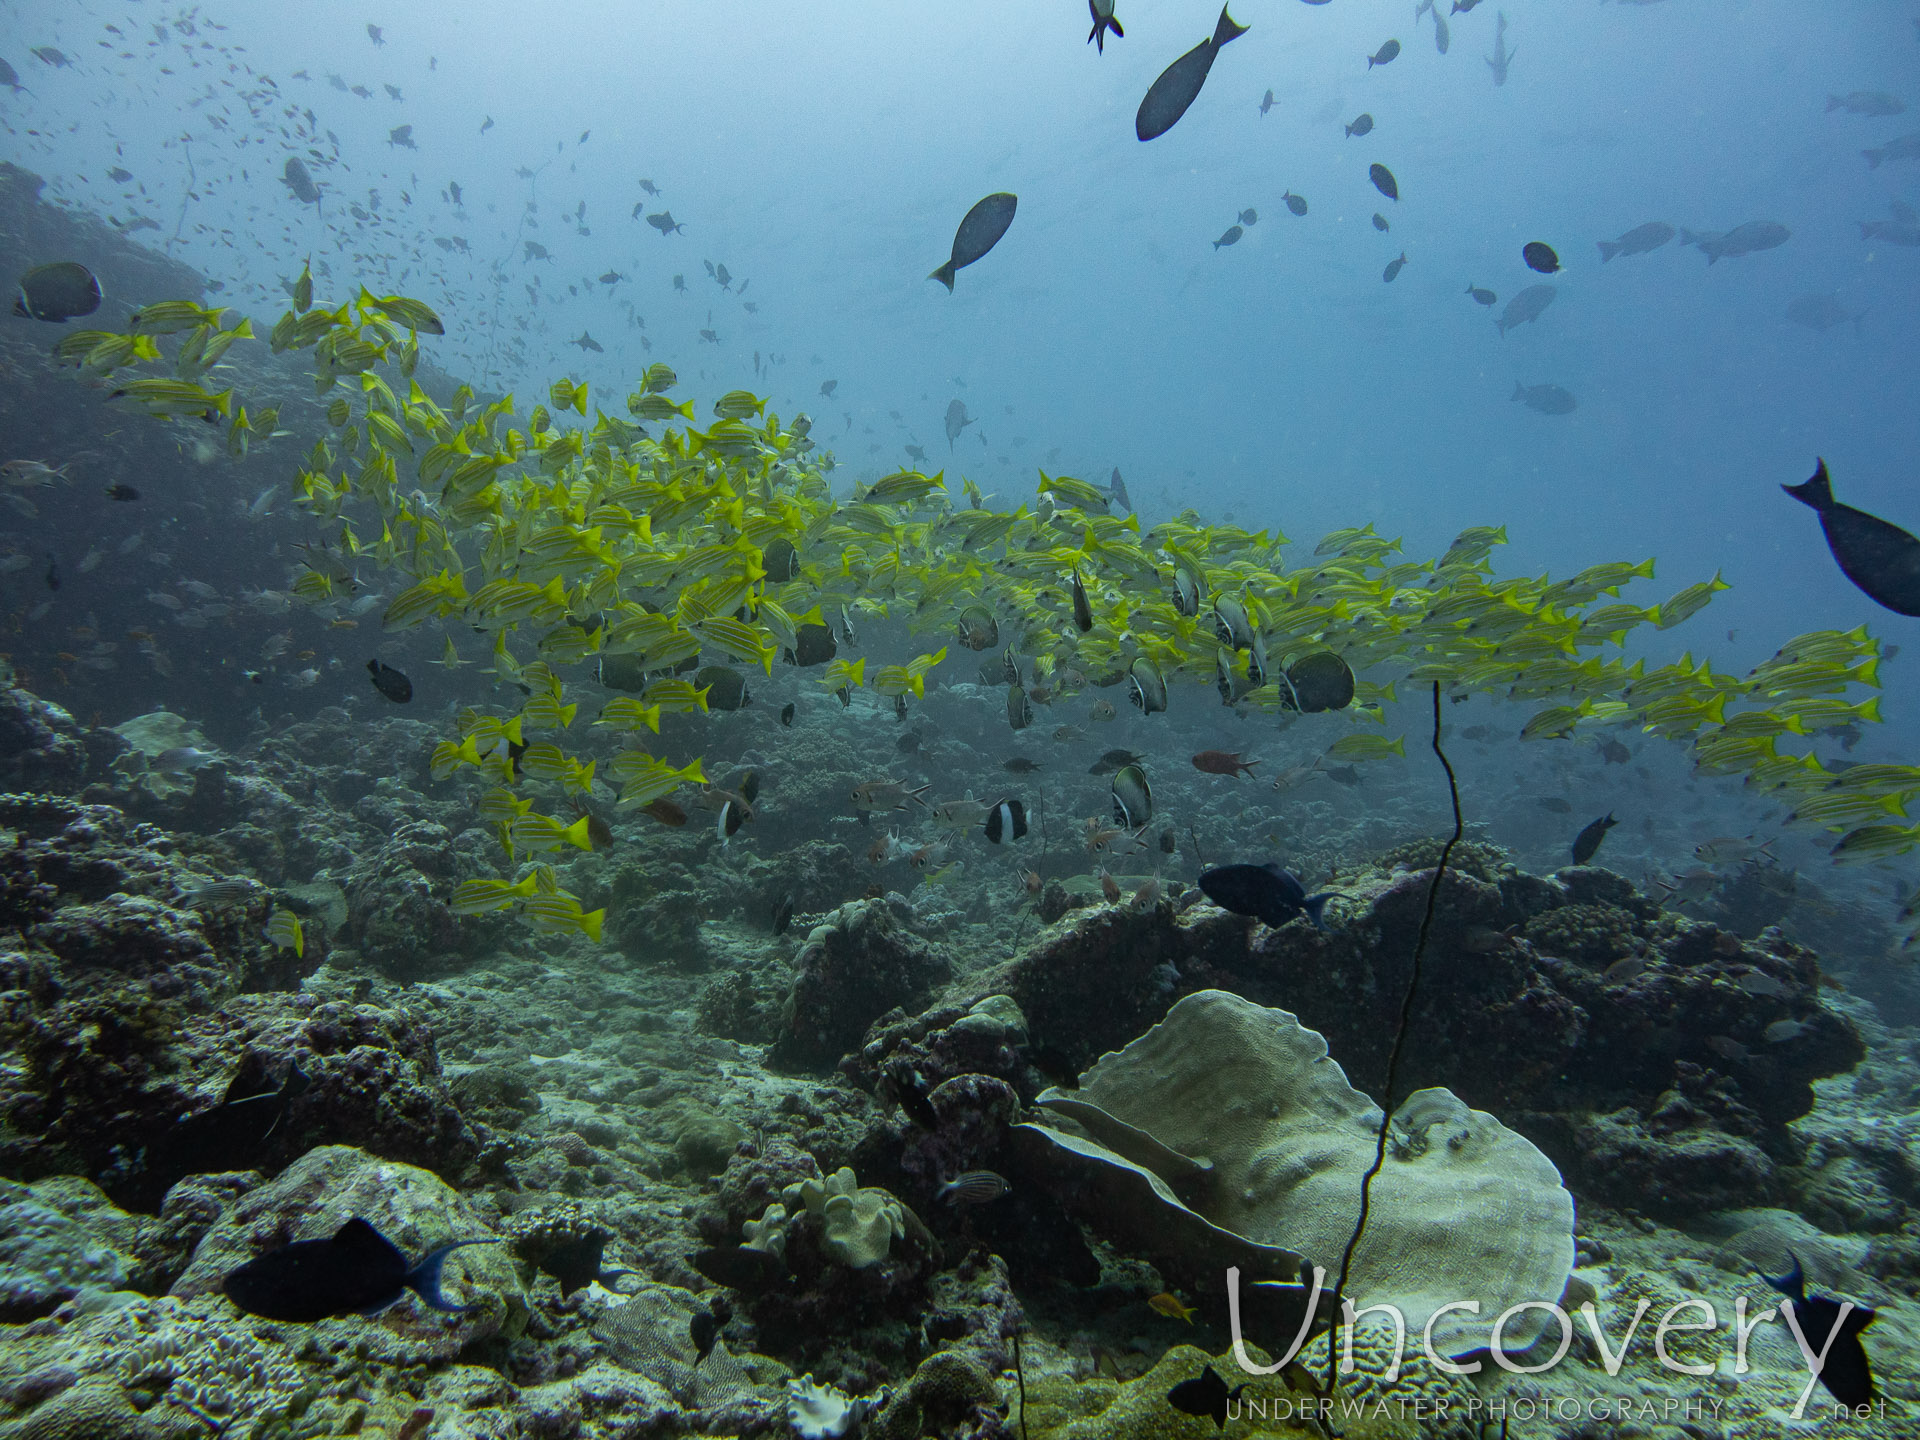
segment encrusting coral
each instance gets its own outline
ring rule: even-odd
[[[1046,1091],[1039,1103],[1066,1101],[1066,1115],[1100,1113],[1094,1140],[1031,1122],[1015,1128],[1030,1179],[1056,1187],[1071,1206],[1076,1188],[1104,1173],[1151,1174],[1160,1184],[1098,1189],[1081,1210],[1097,1231],[1112,1223],[1131,1240],[1165,1252],[1174,1225],[1187,1236],[1174,1258],[1191,1265],[1215,1238],[1213,1271],[1237,1263],[1248,1243],[1289,1250],[1333,1272],[1358,1216],[1359,1177],[1373,1159],[1380,1109],[1349,1085],[1320,1037],[1284,1011],[1266,1009],[1225,991],[1205,991],[1181,999],[1155,1029],[1094,1065],[1070,1097]],[[1428,1089],[1402,1106],[1399,1138],[1373,1188],[1373,1204],[1345,1291],[1356,1305],[1392,1303],[1417,1332],[1450,1301],[1479,1300],[1477,1317],[1455,1309],[1433,1326],[1434,1345],[1445,1354],[1484,1347],[1493,1318],[1515,1302],[1558,1300],[1574,1265],[1573,1204],[1551,1163],[1525,1139],[1443,1091]],[[1518,1350],[1536,1335],[1544,1319],[1531,1310],[1506,1328],[1504,1344]],[[1101,1209],[1101,1200],[1126,1206],[1119,1215]]]

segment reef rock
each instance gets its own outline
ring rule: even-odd
[[[58,1317],[29,1327],[0,1348],[0,1393],[27,1412],[11,1428],[0,1430],[7,1440],[180,1440],[218,1427],[231,1434],[258,1433],[254,1426],[282,1418],[298,1408],[308,1379],[288,1347],[276,1338],[258,1334],[222,1296],[185,1302],[170,1298],[119,1297],[127,1302],[106,1308],[63,1310]]]
[[[271,1175],[317,1143],[352,1144],[384,1157],[456,1176],[479,1155],[483,1135],[464,1119],[444,1080],[432,1032],[407,1012],[288,995],[236,996],[218,1011],[189,1013],[150,1001],[137,1009],[93,1000],[30,1010],[15,1033],[21,1064],[0,1070],[0,1110],[12,1122],[0,1136],[0,1168],[27,1178],[70,1171],[91,1176],[119,1202],[152,1212],[183,1173],[250,1169]],[[168,1136],[183,1118],[214,1110],[232,1097],[276,1090],[296,1062],[308,1078],[266,1138],[200,1156],[185,1170],[167,1167]]]
[[[124,1288],[138,1263],[95,1236],[85,1225],[26,1186],[0,1181],[0,1324],[19,1325],[46,1315],[84,1290],[109,1291]]]
[[[174,837],[152,825],[131,820],[117,808],[45,796],[0,795],[0,823],[16,832],[13,843],[0,849],[0,925],[22,932],[6,947],[44,974],[41,999],[124,992],[136,1006],[158,998],[204,1010],[243,990],[289,988],[322,961],[324,941],[312,936],[304,958],[270,945],[264,932],[273,897],[264,885],[205,905],[198,894],[212,879],[189,865]]]
[[[1543,878],[1519,872],[1492,846],[1462,844],[1442,881],[1400,1073],[1451,1090],[1470,1106],[1497,1114],[1543,1149],[1578,1190],[1641,1209],[1649,1202],[1638,1176],[1670,1148],[1676,1181],[1652,1191],[1655,1208],[1679,1216],[1697,1204],[1759,1203],[1761,1191],[1733,1200],[1712,1182],[1712,1152],[1741,1160],[1733,1174],[1762,1183],[1794,1147],[1785,1127],[1813,1106],[1812,1080],[1850,1070],[1865,1050],[1853,1022],[1822,1004],[1818,959],[1772,930],[1752,940],[1663,911],[1613,872],[1581,866]],[[1358,1087],[1377,1093],[1398,1022],[1439,843],[1423,840],[1399,848],[1341,883],[1340,919],[1323,933],[1301,919],[1275,929],[1198,903],[1175,919],[1170,909],[1096,908],[1062,926],[1023,955],[980,975],[920,1021],[898,1020],[870,1038],[855,1079],[878,1072],[890,1052],[914,1058],[928,1050],[913,1030],[995,992],[1015,998],[1029,1023],[1024,1056],[1051,1073],[1073,1073],[1156,1022],[1180,996],[1213,987],[1292,1012],[1324,1037]],[[1632,1112],[1633,1179],[1610,1166],[1627,1136],[1592,1120]],[[1017,1070],[1007,1077],[1030,1096]]]
[[[870,1023],[893,1007],[916,1009],[926,1003],[934,987],[947,979],[948,961],[907,932],[887,899],[847,903],[814,928],[794,962],[794,981],[783,1011],[781,1031],[769,1054],[769,1065],[815,1071],[828,1069],[846,1053],[859,1045]]]
[[[401,825],[376,851],[357,864],[346,884],[350,937],[364,958],[398,980],[427,980],[457,967],[465,940],[460,922],[447,905],[459,878],[449,830],[435,823],[418,821]]]
[[[71,795],[84,783],[88,762],[87,747],[71,715],[62,707],[9,684],[0,684],[0,790]]]
[[[1051,1187],[1098,1230],[1203,1273],[1254,1258],[1259,1274],[1285,1279],[1299,1256],[1334,1272],[1358,1216],[1360,1177],[1373,1160],[1381,1113],[1329,1057],[1325,1041],[1285,1011],[1269,1010],[1226,992],[1206,991],[1184,998],[1148,1033],[1094,1065],[1073,1092],[1047,1091],[1039,1099],[1074,1128],[1024,1124],[1014,1129],[1031,1181]],[[1574,1265],[1573,1204],[1552,1164],[1528,1141],[1439,1088],[1417,1092],[1396,1112],[1385,1167],[1374,1181],[1369,1221],[1346,1287],[1356,1305],[1393,1303],[1416,1332],[1449,1300],[1478,1299],[1479,1316],[1453,1311],[1433,1327],[1435,1348],[1454,1355],[1485,1346],[1493,1318],[1516,1302],[1558,1300]],[[1505,1331],[1508,1348],[1523,1348],[1545,1323],[1531,1310]]]

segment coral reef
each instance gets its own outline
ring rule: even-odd
[[[1548,879],[1522,874],[1490,847],[1479,847],[1442,881],[1424,980],[1408,1032],[1405,1072],[1451,1089],[1472,1107],[1498,1113],[1546,1151],[1572,1183],[1598,1196],[1678,1215],[1727,1202],[1719,1186],[1699,1187],[1685,1176],[1711,1181],[1715,1154],[1738,1158],[1739,1183],[1771,1184],[1772,1171],[1794,1151],[1785,1126],[1811,1109],[1813,1080],[1850,1069],[1864,1052],[1852,1021],[1822,1003],[1818,959],[1773,930],[1750,942],[1714,926],[1658,911],[1617,874],[1575,867]],[[926,1019],[934,1022],[994,992],[1015,997],[1031,1028],[1026,1057],[1053,1075],[1074,1073],[1155,1023],[1179,995],[1216,987],[1289,1010],[1324,1035],[1356,1085],[1371,1092],[1381,1079],[1432,871],[1393,870],[1394,857],[1342,879],[1342,923],[1323,934],[1302,922],[1272,929],[1199,903],[1182,913],[1111,906],[1085,913],[1046,935],[1024,955],[965,981]],[[855,1078],[876,1074],[885,1055],[911,1037],[912,1023],[896,1021],[871,1037]],[[1667,1185],[1644,1188],[1648,1170],[1672,1152]],[[1527,935],[1543,935],[1575,955],[1542,953]],[[1429,859],[1435,847],[1422,843],[1399,858]],[[1033,1093],[1018,1069],[1007,1070],[1026,1098]],[[1594,1116],[1620,1117],[1596,1129]]]
[[[151,1003],[131,1012],[94,1001],[59,1004],[30,1016],[17,1033],[24,1066],[0,1074],[0,1103],[18,1128],[0,1138],[0,1164],[17,1174],[35,1176],[70,1171],[91,1176],[118,1199],[155,1210],[177,1174],[151,1168],[149,1151],[186,1117],[217,1107],[237,1087],[245,1094],[274,1089],[295,1062],[308,1078],[266,1140],[225,1156],[222,1168],[275,1171],[317,1143],[340,1143],[456,1176],[480,1155],[483,1137],[461,1114],[448,1090],[431,1033],[403,1011],[317,1000],[310,995],[237,995],[218,1011],[185,1013]]]
[[[872,1021],[892,1008],[923,1006],[934,986],[946,980],[949,967],[945,958],[906,931],[895,903],[885,900],[855,901],[840,908],[809,933],[804,947],[794,961],[793,984],[782,1013],[781,1029],[767,1057],[771,1065],[824,1071],[857,1046]]]
[[[291,605],[282,543],[208,544],[260,489],[238,464],[100,434],[91,402],[66,436],[28,412],[57,410],[42,332],[22,323],[0,337],[20,455],[97,447],[148,489],[199,497],[170,516],[166,557],[92,570],[101,612],[21,625],[9,645],[64,704],[0,685],[0,1316],[0,1438],[566,1440],[791,1433],[792,1380],[807,1428],[896,1440],[1221,1435],[1165,1398],[1209,1362],[1233,1385],[1217,1268],[1333,1263],[1369,1128],[1439,845],[1414,766],[1307,764],[1345,719],[1178,705],[1167,715],[1068,715],[1104,684],[1007,635],[1060,719],[1022,736],[1022,780],[1007,780],[1003,696],[934,670],[897,711],[780,666],[739,713],[660,716],[660,754],[705,754],[716,786],[759,773],[753,825],[724,843],[707,812],[682,829],[612,804],[606,763],[582,796],[613,840],[533,856],[608,920],[604,947],[450,907],[460,881],[514,870],[475,804],[500,778],[429,773],[440,713],[515,714],[520,697],[363,618],[357,634],[421,685],[411,711],[373,695],[344,642],[349,603]],[[1590,866],[1529,875],[1489,835],[1537,868],[1566,855],[1566,817],[1605,793],[1625,824],[1602,853],[1611,867],[1667,866],[1756,828],[1659,747],[1633,735],[1635,765],[1611,769],[1584,744],[1495,748],[1472,810],[1495,817],[1451,853],[1402,1074],[1422,1087],[1398,1112],[1354,1295],[1549,1289],[1577,1255],[1565,1298],[1597,1297],[1612,1333],[1637,1298],[1750,1295],[1790,1250],[1820,1287],[1884,1305],[1868,1344],[1885,1394],[1920,1396],[1898,1295],[1920,1295],[1919,987],[1877,959],[1897,938],[1806,849],[1654,885]],[[407,1296],[381,1313],[297,1327],[240,1316],[217,1290],[232,1265],[294,1238],[325,1233],[358,1212],[413,1256],[447,1238],[500,1237],[455,1255],[448,1289],[478,1310],[439,1316]],[[34,203],[35,179],[0,165],[0,249],[94,257],[113,306],[199,281],[70,209]],[[148,674],[88,648],[140,620],[141,591],[197,549],[220,557],[221,624]],[[1337,893],[1327,929],[1256,926],[1182,891],[1198,862],[1273,856]],[[1077,847],[1068,815],[1106,814],[1109,782],[1084,764],[1110,743],[1150,747],[1160,831]],[[955,811],[848,812],[849,788],[881,779],[956,797],[1023,793],[1036,833],[994,848]],[[229,361],[301,437],[337,436],[299,365],[248,345]],[[1181,755],[1258,722],[1266,774],[1297,761],[1285,798],[1188,769]],[[1460,1401],[1463,1384],[1421,1369],[1387,1383],[1377,1333],[1361,1330],[1350,1396]],[[785,1273],[744,1289],[713,1283],[692,1257],[745,1240],[779,1256]],[[1776,1375],[1734,1386],[1764,1440],[1795,1356],[1763,1334]],[[1192,1005],[1289,1013],[1173,1043]],[[908,641],[904,626],[853,605],[872,672]],[[994,1200],[963,1205],[947,1182],[986,1169],[1011,1182]],[[313,670],[240,671],[241,655],[317,653]],[[1010,1336],[1025,1329],[1027,1413],[1014,1423]],[[304,954],[265,936],[279,908],[302,918]],[[1513,717],[1479,699],[1448,712],[1448,738],[1478,708],[1505,735]],[[220,1118],[252,1104],[273,1123],[227,1137]],[[423,361],[419,384],[445,407],[455,384]],[[1563,1394],[1604,1382],[1576,1350]],[[1650,1363],[1620,1385],[1673,1393]],[[1581,1200],[1577,1237],[1554,1166]]]
[[[1093,1066],[1071,1094],[1048,1090],[1039,1099],[1063,1118],[1055,1125],[1022,1124],[1015,1131],[1029,1180],[1054,1189],[1095,1227],[1164,1258],[1199,1285],[1237,1264],[1252,1278],[1290,1280],[1306,1261],[1334,1273],[1359,1214],[1359,1177],[1374,1160],[1380,1110],[1348,1084],[1322,1039],[1284,1011],[1267,1010],[1223,991],[1203,991],[1180,1000],[1156,1028]],[[1387,1162],[1374,1182],[1368,1225],[1345,1288],[1356,1305],[1391,1302],[1420,1330],[1452,1300],[1477,1299],[1478,1314],[1449,1313],[1432,1328],[1436,1348],[1456,1354],[1484,1347],[1491,1319],[1513,1303],[1558,1300],[1574,1264],[1573,1205],[1551,1164],[1530,1143],[1441,1089],[1416,1092],[1396,1112]],[[1515,1345],[1531,1340],[1542,1320],[1530,1311],[1510,1329]]]
[[[322,1146],[309,1151],[275,1179],[241,1197],[200,1241],[188,1266],[168,1293],[182,1300],[217,1293],[224,1276],[249,1259],[297,1240],[329,1237],[350,1218],[363,1218],[412,1259],[449,1240],[490,1239],[489,1232],[459,1194],[431,1172],[376,1158],[347,1146]],[[360,1345],[395,1361],[451,1357],[473,1342],[525,1324],[526,1299],[504,1248],[483,1244],[456,1251],[448,1263],[448,1297],[471,1308],[456,1314],[430,1310],[409,1294],[364,1325],[353,1318],[320,1322],[321,1327],[345,1327]]]
[[[10,685],[0,685],[0,791],[64,795],[72,794],[83,784],[88,765],[88,750],[79,729],[68,711],[27,691]]]

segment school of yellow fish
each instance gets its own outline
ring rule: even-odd
[[[516,715],[465,712],[431,758],[436,779],[473,771],[485,787],[478,801],[516,878],[468,880],[453,899],[461,914],[512,908],[534,925],[599,937],[603,912],[586,912],[542,857],[590,845],[585,818],[561,820],[536,808],[611,782],[628,808],[707,781],[699,757],[674,762],[645,748],[663,712],[705,712],[711,687],[686,678],[695,664],[758,667],[819,655],[832,616],[887,615],[975,648],[1003,633],[1055,696],[1127,680],[1162,698],[1170,681],[1216,682],[1228,704],[1281,715],[1285,667],[1307,653],[1335,651],[1360,678],[1349,713],[1359,725],[1380,724],[1400,681],[1541,704],[1520,729],[1522,739],[1563,739],[1598,726],[1629,726],[1691,744],[1699,768],[1792,800],[1791,821],[1836,832],[1835,861],[1880,861],[1920,845],[1905,808],[1920,792],[1920,766],[1869,763],[1835,770],[1792,744],[1824,730],[1878,720],[1878,641],[1862,628],[1802,634],[1744,677],[1690,659],[1652,668],[1623,658],[1631,631],[1679,625],[1727,586],[1715,576],[1648,608],[1619,601],[1622,586],[1653,574],[1653,562],[1601,564],[1567,579],[1494,579],[1489,557],[1505,528],[1470,528],[1436,561],[1397,560],[1400,544],[1365,527],[1327,535],[1304,566],[1282,565],[1283,535],[1203,522],[1190,511],[1145,531],[1085,481],[1042,473],[1035,504],[993,511],[970,480],[958,509],[941,476],[901,471],[837,501],[805,415],[785,424],[744,390],[720,397],[704,430],[667,365],[653,364],[619,416],[589,408],[589,387],[561,378],[524,418],[510,396],[481,407],[464,385],[443,409],[412,380],[422,334],[444,333],[428,306],[397,295],[316,308],[306,271],[268,340],[274,352],[310,350],[333,431],[302,458],[296,488],[302,508],[335,531],[291,589],[316,607],[341,599],[356,564],[372,562],[409,580],[383,614],[389,631],[441,621],[492,632],[494,669],[529,693]],[[236,457],[273,432],[277,417],[203,384],[230,346],[253,331],[224,312],[176,300],[135,311],[128,332],[79,331],[55,346],[56,359],[98,375],[143,365],[172,371],[122,382],[112,396],[164,421],[222,421]],[[920,695],[946,647],[866,675],[865,661],[825,661],[822,686]],[[1337,743],[1339,758],[1365,761],[1405,753],[1402,740],[1359,729]],[[615,656],[644,678],[638,693],[607,697],[596,663]],[[169,357],[157,340],[183,336]],[[579,696],[602,702],[583,718]]]

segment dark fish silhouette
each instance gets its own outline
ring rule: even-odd
[[[1496,324],[1502,335],[1518,325],[1535,320],[1554,300],[1558,290],[1552,285],[1541,284],[1525,288],[1510,298]]]
[[[693,684],[708,691],[707,702],[710,709],[729,711],[739,710],[750,702],[751,697],[745,678],[740,672],[728,666],[705,666],[695,672]]]
[[[1833,294],[1802,296],[1790,302],[1785,309],[1785,317],[1797,324],[1822,332],[1844,323],[1852,322],[1858,334],[1865,312],[1850,312]]]
[[[92,314],[100,304],[102,293],[98,280],[87,267],[76,262],[64,261],[35,267],[21,277],[12,312],[17,316],[58,323]]]
[[[996,192],[985,197],[970,208],[956,231],[949,259],[927,277],[937,279],[952,293],[956,271],[980,259],[993,249],[1012,223],[1017,207],[1017,196],[1007,192]]]
[[[772,931],[776,936],[785,933],[791,924],[795,907],[794,895],[788,893],[775,905],[772,917]]]
[[[1799,486],[1781,486],[1787,493],[1817,511],[1830,551],[1846,577],[1875,602],[1901,615],[1920,616],[1920,540],[1898,526],[1833,499],[1827,467],[1821,458],[1814,475]]]
[[[1219,1428],[1224,1428],[1229,1404],[1248,1387],[1244,1384],[1231,1390],[1209,1364],[1200,1376],[1175,1385],[1167,1393],[1168,1404],[1186,1414],[1213,1418]]]
[[[1775,222],[1751,221],[1738,226],[1727,232],[1697,233],[1684,229],[1680,231],[1681,243],[1693,245],[1707,255],[1710,267],[1720,258],[1735,257],[1779,247],[1790,239],[1791,233],[1788,228]]]
[[[536,1269],[553,1277],[559,1284],[563,1298],[596,1281],[609,1290],[617,1290],[618,1279],[636,1273],[625,1269],[607,1270],[602,1268],[602,1253],[611,1236],[605,1231],[595,1228],[544,1253],[536,1262]]]
[[[1496,293],[1488,289],[1470,284],[1465,293],[1473,298],[1476,303],[1488,307],[1496,303],[1498,298]]]
[[[1271,862],[1264,865],[1232,864],[1201,870],[1197,884],[1209,899],[1231,913],[1253,917],[1276,929],[1303,913],[1318,929],[1325,930],[1322,914],[1326,901],[1333,897],[1334,891],[1308,895],[1302,882],[1289,871]]]
[[[1577,865],[1586,865],[1594,856],[1610,829],[1618,823],[1610,811],[1608,814],[1592,822],[1581,830],[1573,842],[1571,851],[1573,863]]]
[[[281,180],[300,203],[318,204],[321,198],[320,193],[303,161],[296,157],[289,157],[285,163]]]
[[[1597,241],[1604,263],[1619,255],[1630,256],[1649,252],[1670,242],[1676,233],[1674,226],[1663,222],[1648,222],[1627,232],[1614,241]]]
[[[1506,399],[1525,399],[1527,410],[1538,411],[1544,415],[1570,415],[1580,408],[1580,402],[1572,396],[1572,392],[1560,386],[1523,386],[1519,380],[1514,380],[1512,394]]]
[[[108,486],[104,492],[109,499],[120,502],[134,502],[140,499],[140,491],[135,487],[121,483],[117,483]]]
[[[1504,12],[1497,12],[1495,54],[1486,58],[1495,86],[1504,86],[1508,77],[1510,63],[1515,52],[1507,46],[1506,39],[1507,23]]]
[[[1356,682],[1352,669],[1340,656],[1330,651],[1318,651],[1304,656],[1284,672],[1285,683],[1280,692],[1281,706],[1304,713],[1316,713],[1344,709],[1354,699]]]
[[[781,708],[780,722],[783,727],[790,727],[794,720],[796,712],[796,706],[793,702],[789,702]]]
[[[1073,620],[1076,627],[1081,633],[1088,633],[1093,627],[1093,618],[1084,584],[1079,573],[1076,569],[1072,577],[1072,587],[1071,596]]]
[[[229,1299],[245,1313],[290,1323],[311,1323],[334,1316],[374,1313],[396,1302],[405,1290],[413,1290],[430,1308],[459,1314],[475,1307],[450,1304],[439,1289],[442,1269],[447,1256],[466,1245],[500,1243],[494,1237],[452,1242],[431,1250],[417,1265],[409,1266],[403,1253],[365,1220],[355,1216],[327,1239],[298,1241],[250,1260],[227,1274],[222,1287]]]
[[[1382,214],[1375,212],[1372,217],[1372,224],[1376,230],[1384,233],[1390,229],[1389,223]]]
[[[1544,384],[1529,386],[1516,382],[1515,390],[1510,399],[1523,401],[1528,407],[1542,414],[1561,415],[1570,413],[1577,408],[1577,400],[1571,393],[1558,385]]]
[[[1878,1317],[1875,1310],[1821,1295],[1809,1296],[1805,1293],[1803,1270],[1792,1250],[1787,1251],[1793,1268],[1783,1277],[1762,1276],[1770,1286],[1788,1298],[1786,1309],[1795,1323],[1802,1343],[1813,1355],[1826,1354],[1816,1374],[1835,1399],[1850,1408],[1870,1404],[1877,1396],[1860,1333]]]
[[[251,1093],[238,1073],[230,1083],[222,1103],[211,1109],[180,1117],[151,1141],[137,1186],[136,1206],[157,1210],[168,1188],[187,1175],[246,1170],[278,1127],[291,1101],[307,1089],[311,1080],[296,1064],[290,1064],[281,1086]]]
[[[1027,834],[1027,822],[1024,803],[1016,799],[1005,799],[996,804],[988,813],[983,828],[985,836],[991,843],[1000,844],[1008,840],[1018,840]]]
[[[696,1357],[692,1367],[696,1369],[712,1350],[718,1335],[718,1323],[711,1311],[701,1308],[694,1312],[689,1321],[689,1338],[696,1351]]]
[[[1089,0],[1089,7],[1093,25],[1088,37],[1089,43],[1096,43],[1097,52],[1104,54],[1104,34],[1109,31],[1119,38],[1124,38],[1124,32],[1114,15],[1114,0]]]
[[[1304,198],[1289,191],[1283,193],[1282,199],[1291,213],[1296,217],[1305,215],[1308,211],[1308,203]]]
[[[940,1126],[939,1116],[918,1073],[909,1067],[903,1066],[889,1074],[890,1086],[904,1114],[918,1127],[929,1132],[937,1131]]]
[[[1528,267],[1540,273],[1547,274],[1556,273],[1562,268],[1555,251],[1548,245],[1538,240],[1523,245],[1523,258]]]
[[[1224,5],[1213,34],[1167,67],[1149,88],[1136,114],[1136,136],[1143,142],[1156,138],[1177,123],[1200,93],[1221,46],[1245,33],[1248,28],[1233,21]]]
[[[1388,39],[1368,60],[1368,69],[1387,64],[1399,56],[1401,46],[1397,39]]]
[[[1213,248],[1217,249],[1235,244],[1243,237],[1244,231],[1240,225],[1236,224],[1227,229],[1220,238],[1213,242]]]
[[[770,1289],[784,1281],[788,1274],[784,1260],[768,1251],[740,1245],[732,1245],[698,1251],[692,1258],[692,1267],[709,1280],[732,1289],[753,1292]]]
[[[1400,256],[1389,262],[1383,271],[1382,278],[1384,282],[1391,283],[1396,279],[1398,274],[1407,262],[1407,258],[1403,251]]]
[[[1397,182],[1391,171],[1383,165],[1375,163],[1370,165],[1369,176],[1378,191],[1391,200],[1397,201],[1399,197]]]
[[[799,625],[796,636],[796,644],[792,653],[794,663],[802,668],[825,664],[835,657],[837,647],[832,631],[827,625],[811,622]]]
[[[975,423],[968,415],[965,403],[957,398],[950,402],[944,421],[946,435],[949,440],[951,453],[954,442],[968,425]]]
[[[373,686],[384,696],[395,703],[409,703],[413,696],[413,688],[409,679],[400,671],[376,659],[371,659],[367,666]]]
[[[1362,113],[1353,121],[1345,125],[1345,132],[1348,137],[1364,136],[1372,131],[1375,123],[1370,113]]]

